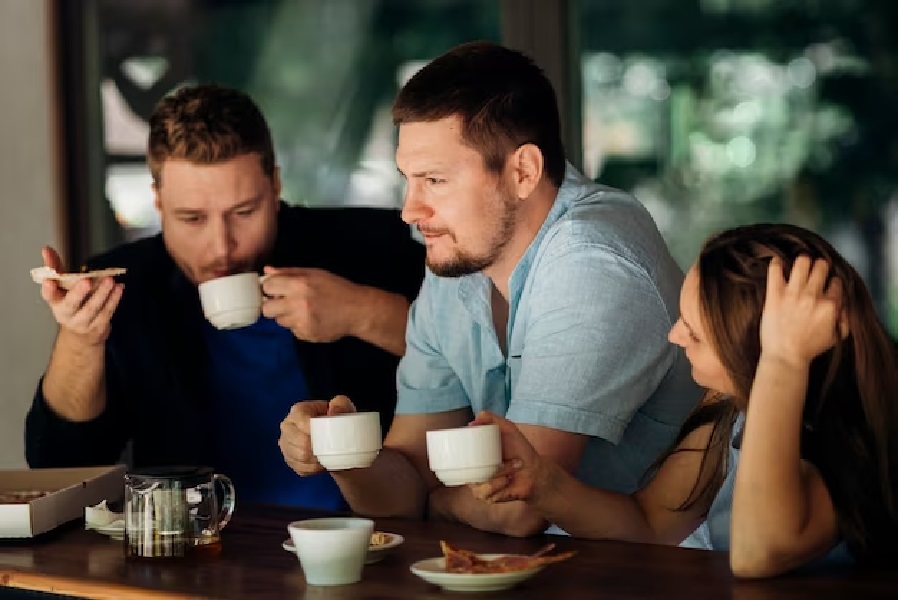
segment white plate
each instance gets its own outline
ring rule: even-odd
[[[372,564],[381,561],[391,550],[404,542],[403,536],[393,533],[388,533],[389,539],[385,544],[375,546],[370,544],[368,550],[364,564]],[[283,549],[287,551],[295,554],[295,547],[292,539],[289,538],[282,542]]]
[[[439,586],[448,591],[469,592],[482,592],[504,590],[512,587],[538,573],[544,567],[540,566],[504,573],[468,574],[452,573],[445,571],[445,557],[439,557],[417,561],[410,568],[411,572],[428,582]],[[480,554],[479,556],[485,559],[493,559],[509,555],[501,554]]]

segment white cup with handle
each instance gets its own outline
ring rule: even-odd
[[[259,275],[252,272],[246,272],[213,279],[200,284],[198,289],[205,318],[218,329],[234,329],[251,325],[257,321],[261,315],[262,294]]]

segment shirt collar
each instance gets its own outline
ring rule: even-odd
[[[542,225],[513,270],[509,280],[509,323],[511,323],[525,284],[539,248],[549,230],[573,205],[577,200],[585,195],[584,188],[594,184],[569,163],[567,162],[564,179],[551,208]],[[478,320],[486,317],[491,324],[490,299],[491,282],[482,272],[461,277],[457,296]]]

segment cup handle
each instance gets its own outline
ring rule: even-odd
[[[262,295],[263,300],[269,299],[273,299],[275,297],[269,295],[265,293],[263,288],[265,281],[274,275],[270,273],[259,276],[260,291]]]
[[[235,489],[232,482],[227,476],[220,474],[213,474],[213,481],[220,484],[224,491],[222,506],[219,515],[219,530],[224,529],[231,519],[236,503],[236,498]]]

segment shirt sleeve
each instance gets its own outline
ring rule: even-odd
[[[105,363],[106,407],[100,415],[89,421],[80,422],[70,421],[60,416],[51,408],[43,394],[43,375],[38,383],[31,406],[26,416],[24,429],[25,457],[30,468],[53,468],[76,467],[115,464],[119,459],[130,435],[123,424],[121,402],[122,392],[117,370],[110,354],[110,344],[107,340]],[[88,260],[87,268],[92,270],[122,264],[104,257]]]
[[[41,378],[25,422],[25,452],[27,465],[32,468],[52,468],[75,467],[113,464],[118,460],[126,442],[123,428],[117,418],[117,412],[114,408],[113,386],[107,385],[107,409],[92,421],[78,422],[69,421],[57,415],[48,404],[42,392],[43,377]]]
[[[644,267],[601,244],[583,242],[569,245],[544,257],[533,274],[527,330],[520,355],[510,352],[509,365],[514,383],[507,418],[515,422],[544,426],[598,437],[617,444],[637,410],[647,401],[674,363],[677,351],[666,338],[673,321],[653,280]]]
[[[434,328],[435,323],[434,298],[439,292],[436,277],[428,270],[418,298],[411,305],[406,333],[406,352],[399,364],[397,375],[397,414],[435,413],[470,407],[470,401],[459,379],[442,353]]]

